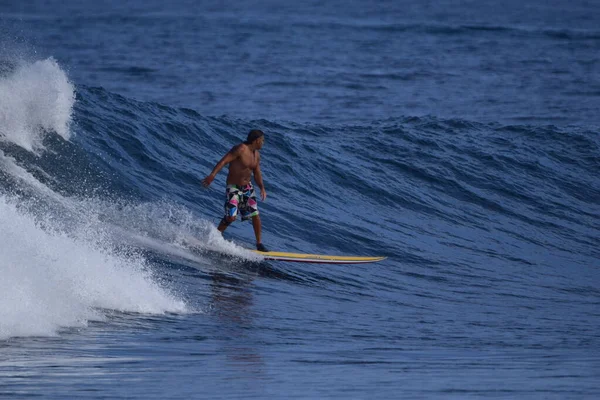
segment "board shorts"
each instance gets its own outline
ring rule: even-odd
[[[259,214],[254,187],[251,183],[242,186],[233,184],[227,185],[226,190],[226,200],[224,208],[225,213],[225,217],[235,217],[240,213],[243,221],[250,219],[250,218]]]

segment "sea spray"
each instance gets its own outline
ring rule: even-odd
[[[72,118],[72,110],[75,100],[75,89],[65,73],[53,58],[29,63],[19,63],[8,73],[0,77],[0,140],[9,141],[14,143],[29,151],[39,152],[42,148],[44,133],[55,132],[66,140],[71,136],[70,125]]]
[[[116,252],[98,245],[100,232],[77,232],[69,234],[47,228],[52,225],[47,221],[43,230],[40,226],[39,219],[21,212],[10,198],[0,197],[0,241],[4,244],[0,257],[0,338],[35,335],[55,335],[62,327],[85,326],[89,320],[104,319],[103,309],[131,312],[148,313],[183,312],[187,311],[185,303],[156,282],[144,259],[133,252]],[[97,236],[92,242],[87,236]]]

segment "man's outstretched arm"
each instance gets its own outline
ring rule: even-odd
[[[206,187],[210,185],[220,170],[226,165],[233,161],[240,156],[240,146],[234,146],[229,152],[225,154],[222,158],[215,166],[210,174],[202,180],[202,184]]]

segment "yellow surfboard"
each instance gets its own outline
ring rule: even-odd
[[[381,261],[388,257],[373,257],[351,256],[320,255],[312,254],[293,253],[283,252],[261,252],[256,250],[252,250],[253,252],[262,256],[267,260],[314,263],[346,264],[350,264],[369,263]]]

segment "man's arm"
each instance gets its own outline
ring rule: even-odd
[[[257,166],[254,170],[254,178],[257,185],[260,189],[261,193],[261,200],[265,200],[267,196],[266,190],[265,189],[261,171],[260,166],[260,153],[258,156]]]
[[[207,187],[210,185],[218,173],[223,167],[236,159],[240,156],[241,152],[241,147],[242,146],[238,145],[234,147],[228,152],[222,158],[215,166],[212,171],[207,177],[202,180],[203,186]]]

